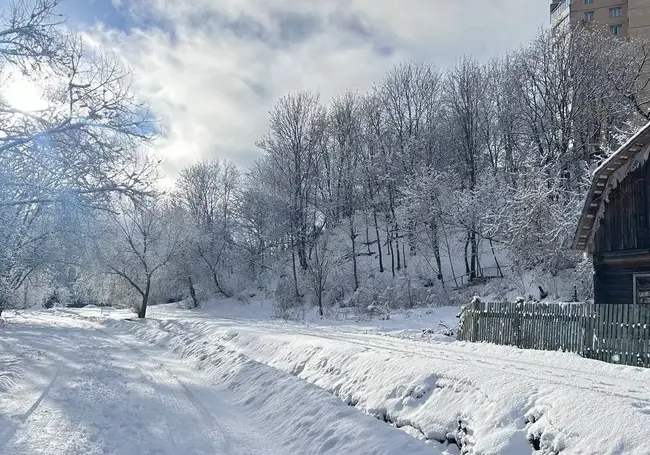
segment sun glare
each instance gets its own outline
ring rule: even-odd
[[[36,111],[46,109],[48,105],[47,101],[43,98],[43,93],[39,86],[24,76],[16,74],[11,76],[9,80],[4,83],[0,89],[2,99],[12,108],[24,111]]]

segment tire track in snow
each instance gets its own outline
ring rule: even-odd
[[[560,371],[599,381],[606,379],[618,384],[622,381],[626,381],[638,387],[646,387],[646,383],[634,383],[621,376],[611,376],[606,374],[585,372],[584,370],[507,358],[499,357],[485,353],[475,353],[466,351],[459,346],[455,348],[450,343],[435,341],[426,341],[395,336],[388,333],[383,335],[371,332],[367,333],[361,333],[354,331],[345,331],[339,330],[333,333],[317,326],[307,330],[296,326],[288,325],[280,327],[263,322],[253,322],[236,318],[219,317],[218,320],[240,323],[245,326],[264,328],[279,333],[295,333],[324,338],[337,336],[340,341],[361,340],[364,344],[367,339],[393,346],[399,342],[411,344],[429,351],[434,350],[447,353],[453,356],[463,356],[475,358],[485,365],[485,358],[506,366],[518,365],[544,373],[555,374]],[[194,317],[190,319],[169,319],[169,321],[180,322],[190,322],[201,321],[207,324],[216,325],[222,329],[227,329],[206,317]],[[508,346],[484,343],[489,345],[515,349],[520,349],[513,346]],[[595,360],[580,357],[585,360],[612,366]],[[628,368],[636,368],[643,372],[646,368],[630,366]],[[554,351],[545,351],[529,350],[535,352],[556,352]],[[386,340],[391,338],[394,342]],[[466,343],[478,345],[479,343]],[[645,391],[650,393],[650,389]]]
[[[28,409],[25,413],[17,415],[12,416],[12,418],[17,419],[20,423],[24,423],[36,410],[46,397],[51,390],[59,376],[61,371],[61,367],[58,367],[44,389],[43,390],[38,397]],[[21,356],[19,352],[14,349],[4,340],[0,340],[0,344],[4,346],[5,351],[17,357]]]
[[[337,334],[318,329],[306,330],[295,327],[279,327],[267,324],[255,324],[252,328],[262,327],[267,330],[281,335],[296,334],[307,336],[311,338],[339,341],[365,348],[373,348],[388,352],[403,354],[410,356],[444,361],[465,362],[483,369],[503,374],[506,370],[510,374],[530,379],[539,382],[540,377],[544,376],[546,384],[551,383],[567,387],[619,398],[635,400],[650,404],[649,393],[646,383],[627,380],[619,377],[603,375],[567,368],[533,363],[509,358],[505,359],[489,355],[474,353],[442,346],[438,343],[427,343],[422,341],[386,336],[396,341],[385,340],[381,335],[348,333]],[[603,387],[608,385],[603,379],[611,381],[619,386],[624,385],[638,390],[628,390],[629,394],[608,390]],[[578,377],[586,379],[590,382],[589,386],[578,385],[571,376],[558,376],[558,372],[574,373]],[[231,330],[238,331],[237,327],[225,327],[216,322],[201,318],[200,323],[209,326],[215,326],[220,330]],[[182,330],[189,330],[184,327],[185,323],[198,321],[184,321],[171,319],[168,321]],[[411,344],[413,348],[399,346],[398,342]],[[231,347],[240,352],[241,351],[235,342]],[[244,321],[231,319],[245,325]],[[451,380],[458,380],[453,377],[445,377]],[[495,362],[486,362],[487,358]],[[531,374],[526,372],[530,370],[535,372]],[[471,384],[476,388],[481,389],[475,384]],[[242,327],[246,331],[250,330],[246,327]],[[558,380],[563,378],[568,380]]]
[[[537,382],[543,374],[545,383],[552,383],[570,388],[583,390],[594,393],[599,393],[625,399],[638,400],[650,404],[647,391],[639,391],[640,396],[626,394],[603,389],[602,377],[589,373],[575,371],[578,376],[592,381],[592,386],[583,386],[578,384],[571,378],[567,376],[558,376],[555,370],[542,367],[538,365],[509,359],[505,360],[501,359],[499,363],[486,363],[484,358],[498,359],[494,357],[445,349],[437,346],[435,349],[454,355],[453,359],[448,356],[440,356],[430,351],[431,347],[424,351],[414,351],[407,348],[403,348],[386,341],[373,339],[373,335],[342,336],[331,334],[316,334],[305,331],[291,329],[290,332],[312,337],[344,342],[364,347],[370,347],[385,351],[438,360],[448,361],[452,360],[456,362],[465,361],[471,364],[478,365],[484,369],[501,373],[506,371],[510,374],[535,380]],[[533,366],[536,370],[535,374],[529,374],[513,365],[518,363]],[[636,387],[645,389],[647,385],[628,382]],[[561,377],[567,379],[572,382],[557,380]],[[574,371],[559,367],[557,370]],[[456,379],[449,376],[451,380]],[[621,380],[617,379],[619,385]],[[419,342],[411,341],[415,344]]]
[[[61,371],[61,367],[58,367],[44,388],[40,393],[38,397],[27,410],[27,411],[22,414],[13,415],[9,417],[9,423],[0,434],[0,443],[5,450],[9,443],[14,436],[26,423],[29,418],[39,407],[46,398],[52,389],[60,375]],[[20,357],[20,353],[14,349],[11,345],[4,340],[0,340],[0,344],[2,344],[5,351],[17,357]],[[5,453],[4,449],[1,453]]]
[[[155,374],[152,370],[145,370],[142,366],[138,365],[138,369],[146,375],[152,378],[152,385],[156,388],[156,384],[165,382],[163,376],[170,378],[179,385],[182,391],[183,395],[188,401],[208,422],[207,426],[212,426],[220,435],[224,445],[224,453],[230,454],[234,455],[232,442],[227,434],[211,412],[206,407],[202,405],[199,399],[191,392],[190,388],[160,362],[153,362],[156,366],[159,374]],[[142,351],[104,329],[94,327],[95,330],[112,339],[117,341],[146,362],[151,362],[151,358]],[[174,403],[177,407],[179,403]]]
[[[186,397],[202,415],[215,425],[226,441],[227,437],[226,434],[213,415],[203,406],[198,398],[191,392],[190,388],[164,366],[164,364],[157,362],[156,365],[158,369],[164,372],[167,376],[172,378],[182,389]],[[121,339],[109,331],[102,328],[97,327],[97,324],[93,321],[83,317],[70,310],[59,310],[60,312],[74,317],[74,319],[83,322],[86,327],[94,330],[109,338],[114,340],[133,352],[139,357],[147,361],[151,360],[144,352]],[[151,371],[146,371],[140,366],[137,367],[144,375],[155,379]],[[39,319],[45,322],[51,323],[53,319],[44,317],[39,315],[35,315],[35,319]]]

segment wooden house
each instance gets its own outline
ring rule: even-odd
[[[650,123],[639,131],[600,166],[595,172],[592,185],[588,193],[575,236],[573,247],[592,254],[594,267],[594,298],[596,304],[650,304],[650,165],[648,161],[650,150]]]

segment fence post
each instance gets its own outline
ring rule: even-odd
[[[478,313],[480,301],[478,298],[474,298],[471,303],[472,315],[472,342],[478,342],[478,323],[480,315]]]
[[[587,303],[582,304],[581,321],[581,326],[583,330],[582,345],[581,353],[580,353],[582,357],[589,357],[588,353],[590,350],[589,344],[590,328],[590,305],[591,304]]]
[[[514,312],[514,325],[516,344],[517,347],[521,348],[521,338],[522,334],[521,327],[521,319],[522,301],[518,299],[517,300],[514,306],[515,311]]]

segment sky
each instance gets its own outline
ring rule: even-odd
[[[548,0],[62,0],[61,7],[71,26],[89,38],[111,50],[134,70],[133,89],[140,98],[149,103],[161,123],[161,136],[156,144],[156,154],[164,161],[163,174],[171,179],[182,168],[204,158],[229,159],[242,168],[250,166],[261,154],[254,144],[268,128],[268,113],[278,98],[292,91],[307,90],[320,92],[323,102],[346,89],[367,91],[394,65],[409,60],[432,62],[442,69],[449,68],[462,55],[471,55],[482,62],[516,48],[532,38],[548,21]]]

